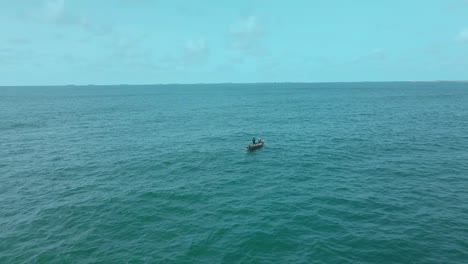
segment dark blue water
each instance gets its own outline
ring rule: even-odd
[[[346,263],[467,263],[468,252],[468,83],[331,83],[327,84],[285,84],[47,87],[0,87],[0,263]],[[265,147],[249,153],[245,149],[253,136],[265,139]]]

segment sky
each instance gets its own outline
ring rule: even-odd
[[[468,80],[468,0],[399,0],[387,1],[365,0],[291,0],[287,1],[257,0],[216,1],[204,0],[0,0],[0,85],[137,84],[184,83],[318,82]]]

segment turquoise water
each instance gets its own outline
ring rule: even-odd
[[[468,83],[330,83],[323,84],[177,85],[168,86],[0,87],[0,263],[377,263],[467,263],[468,254]],[[264,148],[248,153],[245,149],[252,137],[262,137],[266,142]]]

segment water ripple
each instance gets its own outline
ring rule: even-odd
[[[50,93],[9,90],[10,96],[0,97],[0,203],[0,263],[277,263],[465,263],[468,258],[468,210],[466,206],[468,177],[468,139],[465,135],[468,127],[468,92],[458,84],[448,87],[429,86],[424,88],[401,84],[297,84],[270,86],[227,87],[101,87],[66,90],[51,88]],[[266,138],[266,145],[257,152],[245,152],[245,146],[254,135]]]

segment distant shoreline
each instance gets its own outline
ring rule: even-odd
[[[431,81],[408,81],[411,82],[420,82],[424,83],[429,82],[448,82],[463,83],[468,83],[468,80],[435,80]]]

